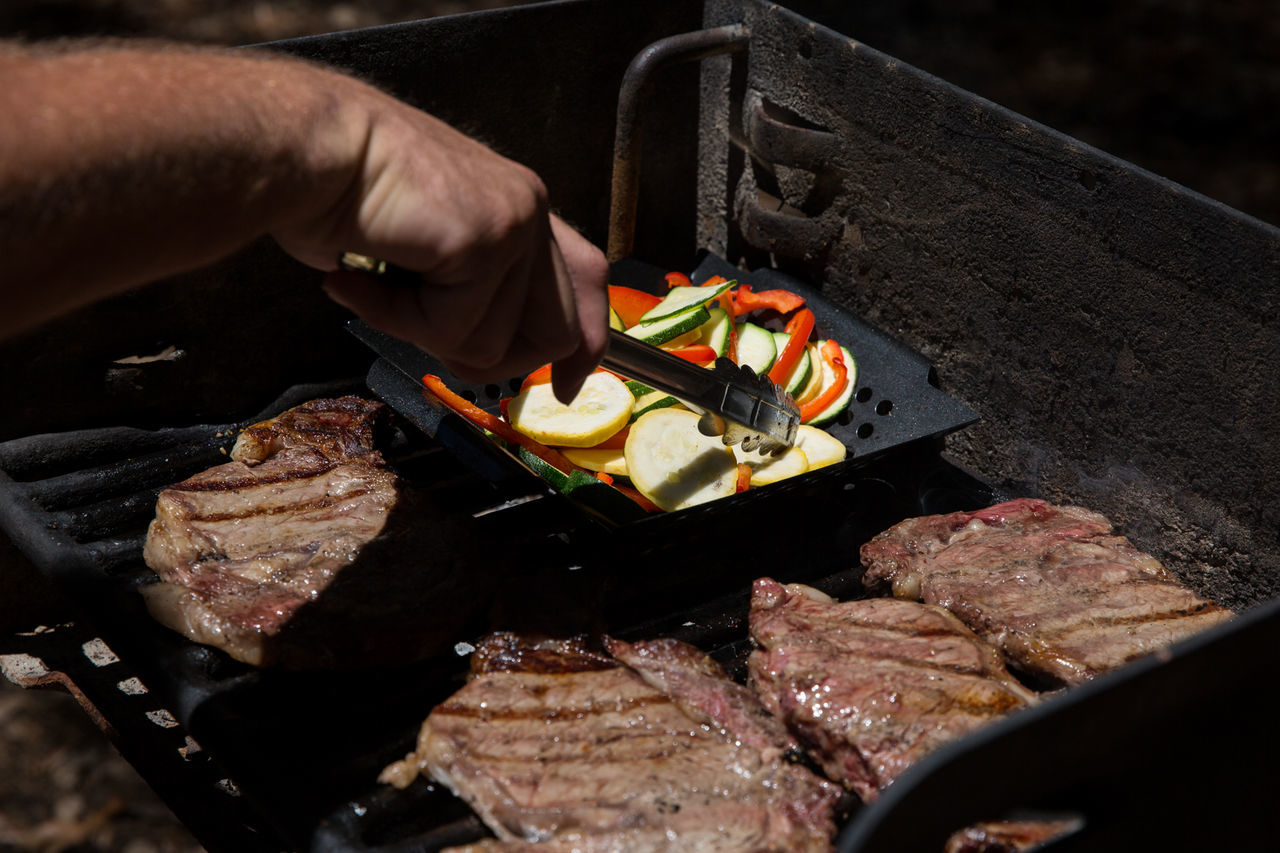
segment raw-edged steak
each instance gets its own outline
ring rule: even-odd
[[[1035,696],[1007,673],[997,653],[945,609],[889,598],[838,602],[810,587],[762,578],[754,583],[749,620],[751,636],[758,648],[749,657],[750,684],[766,705],[793,732],[830,777],[852,788],[865,801],[871,801],[913,763],[940,747],[1008,713],[1034,703]]]
[[[799,747],[784,725],[762,705],[757,695],[747,687],[730,680],[716,662],[693,645],[669,639],[662,639],[627,643],[607,637],[604,644],[612,655],[630,667],[647,682],[679,704],[690,716],[721,728],[743,744],[772,758],[796,751]]]
[[[436,650],[465,610],[470,595],[462,586],[475,572],[457,572],[451,562],[465,560],[465,535],[454,535],[447,514],[429,513],[388,468],[374,442],[386,407],[357,397],[314,400],[242,431],[231,453],[232,459],[161,491],[144,549],[144,558],[162,582],[142,588],[149,610],[160,622],[198,642],[216,646],[248,664],[299,667],[355,666],[411,660]],[[433,620],[422,619],[422,608],[434,599],[451,601]],[[444,537],[459,542],[447,553],[430,545]]]
[[[1138,550],[1101,515],[1081,507],[1051,505],[1041,500],[1017,499],[977,511],[921,517],[904,521],[874,537],[861,549],[865,583],[874,589],[887,584],[896,596],[944,606],[999,649],[1010,665],[1061,684],[1078,684],[1232,617],[1232,612],[1204,600],[1176,580],[1155,558]]]
[[[739,851],[829,851],[839,790],[802,767],[781,760],[786,742],[761,749],[741,741],[730,729],[739,718],[731,712],[722,721],[700,710],[701,698],[675,700],[611,656],[591,651],[579,640],[529,642],[509,633],[489,637],[473,656],[471,678],[461,690],[431,712],[421,729],[416,751],[384,770],[381,779],[404,788],[421,772],[442,783],[468,802],[498,838],[466,849],[486,850]],[[696,653],[665,641],[649,648],[614,642],[609,645],[622,657],[667,658],[667,670],[693,665],[699,670],[697,694],[708,695],[708,662]],[[744,701],[736,689],[729,704]]]

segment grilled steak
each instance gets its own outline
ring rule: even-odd
[[[860,550],[868,586],[890,585],[895,595],[946,607],[1000,650],[1010,664],[1059,684],[1077,684],[1232,617],[1230,611],[1203,600],[1179,583],[1156,559],[1136,549],[1125,537],[1115,535],[1105,517],[1083,508],[1051,505],[1039,500],[1017,499],[981,510],[909,519],[874,537]]]
[[[471,678],[461,690],[430,713],[421,730],[416,751],[383,771],[382,780],[405,787],[421,772],[444,784],[469,803],[499,838],[469,848],[479,850],[522,850],[535,841],[539,850],[616,850],[818,851],[830,849],[837,789],[801,767],[780,760],[784,744],[772,743],[764,750],[740,742],[728,728],[740,717],[728,713],[722,723],[696,709],[701,700],[677,701],[610,656],[590,651],[578,640],[527,642],[516,636],[501,633],[488,638],[473,657]],[[665,642],[638,648],[611,641],[612,648],[623,658],[667,659],[661,666],[669,671],[693,665],[700,696],[710,695],[710,662],[690,649]],[[734,688],[729,704],[743,703],[745,695]]]
[[[633,669],[647,682],[679,704],[690,716],[721,728],[743,744],[773,758],[798,749],[796,742],[779,720],[767,710],[751,690],[728,679],[721,667],[695,647],[671,639],[646,641],[629,644],[607,637],[605,643],[611,654]]]
[[[198,642],[216,646],[248,664],[298,667],[345,666],[412,660],[437,649],[464,609],[464,581],[475,573],[456,572],[426,559],[447,560],[429,541],[447,535],[453,522],[433,519],[431,530],[415,529],[417,498],[406,493],[375,447],[374,436],[386,407],[358,397],[311,401],[243,431],[231,452],[232,460],[161,491],[147,537],[143,558],[162,580],[143,589],[148,608],[158,621]],[[443,594],[457,605],[430,621],[421,619],[421,606]],[[460,547],[454,557],[466,559]]]
[[[913,763],[947,743],[1007,713],[1035,702],[1034,695],[1009,675],[996,653],[945,609],[890,598],[837,602],[813,588],[795,584],[785,586],[765,577],[754,583],[749,621],[751,636],[759,648],[749,656],[750,683],[769,709],[793,731],[830,777],[851,787],[865,801],[870,801]]]

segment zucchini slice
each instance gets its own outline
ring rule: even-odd
[[[727,311],[717,306],[708,309],[710,319],[699,328],[699,337],[696,343],[710,346],[718,357],[726,355],[728,350],[729,334],[733,326]]]
[[[632,484],[648,499],[664,510],[674,511],[731,495],[736,492],[737,464],[733,451],[717,436],[705,436],[696,428],[700,416],[686,409],[665,408],[646,412],[632,426],[625,445],[626,464]]]
[[[773,334],[768,330],[751,322],[744,322],[737,325],[737,349],[738,363],[749,367],[758,375],[766,374],[778,356]]]
[[[625,334],[654,345],[667,343],[687,333],[693,332],[696,336],[697,331],[710,317],[709,310],[698,304],[683,312],[650,321],[642,321],[626,330]]]
[[[677,398],[663,391],[653,390],[636,398],[629,419],[632,423],[646,412],[655,409],[670,407],[679,403]]]
[[[523,447],[517,447],[518,457],[545,481],[558,491],[563,491],[568,481],[567,475]]]
[[[714,286],[682,286],[672,287],[660,302],[641,316],[641,322],[650,322],[681,313],[693,307],[702,307],[717,299],[737,281],[728,281]]]

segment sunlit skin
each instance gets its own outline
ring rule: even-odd
[[[553,361],[556,396],[568,400],[605,351],[607,326],[606,261],[601,252],[550,211],[547,190],[537,175],[449,126],[349,76],[268,52],[110,43],[32,47],[0,43],[0,108],[6,118],[0,129],[0,338],[75,308],[157,278],[202,266],[268,234],[299,261],[324,272],[323,285],[330,296],[376,326],[434,353],[455,375],[470,381],[497,381]],[[422,275],[417,288],[387,287],[366,276],[335,269],[343,251],[370,255]]]

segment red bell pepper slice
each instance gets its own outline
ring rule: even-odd
[[[760,309],[773,309],[782,314],[787,314],[800,308],[805,304],[805,299],[797,294],[781,289],[754,292],[749,284],[740,284],[732,294],[732,299],[735,305],[735,314],[741,314]]]
[[[680,286],[692,286],[692,283],[686,274],[672,271],[668,273],[664,276],[669,288]]]
[[[624,325],[629,328],[639,322],[641,317],[661,301],[661,297],[633,288],[623,286],[609,285],[608,292],[610,307],[617,312]]]
[[[531,372],[522,382],[520,389],[522,391],[533,385],[544,384],[550,383],[552,379],[552,365],[547,364]],[[620,380],[625,382],[628,378],[611,370],[601,367],[597,367],[595,372],[603,372],[612,374]]]
[[[526,376],[521,385],[520,390],[523,391],[530,386],[540,384],[546,384],[551,382],[552,376],[552,364],[548,364],[536,369]]]
[[[425,374],[422,380],[424,385],[447,407],[465,419],[509,442],[518,444],[563,473],[569,473],[579,468],[557,451],[521,433],[497,416],[487,412],[449,389],[440,377],[432,374]]]
[[[695,344],[666,351],[671,354],[691,362],[700,363],[710,362],[715,360],[717,356],[715,349],[708,345],[702,344]]]
[[[788,342],[767,375],[773,383],[781,385],[786,381],[804,349],[816,322],[815,314],[809,309],[801,308],[787,324],[785,330],[790,336]]]
[[[800,417],[803,424],[821,413],[839,398],[848,381],[848,369],[845,363],[840,345],[835,340],[826,340],[821,349],[821,356],[835,371],[835,381],[816,397],[800,407]]]

